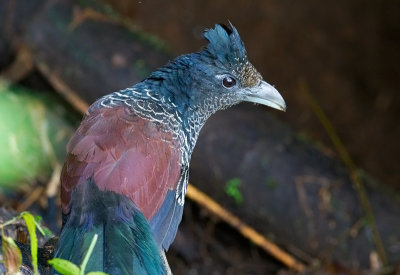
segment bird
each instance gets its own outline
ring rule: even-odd
[[[102,271],[112,274],[166,274],[170,273],[165,254],[174,239],[181,221],[188,181],[190,159],[201,129],[209,117],[216,112],[242,102],[250,102],[264,105],[280,110],[286,110],[286,103],[278,91],[266,82],[248,59],[246,50],[236,28],[229,21],[229,25],[218,24],[202,33],[208,44],[200,51],[180,56],[151,73],[147,78],[131,87],[108,94],[93,103],[67,146],[67,156],[61,175],[61,201],[63,217],[63,225],[55,256],[79,264],[95,233],[99,236],[95,249],[87,265],[87,271]]]

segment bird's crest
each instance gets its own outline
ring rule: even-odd
[[[222,24],[217,24],[213,29],[205,30],[204,36],[209,42],[206,49],[219,63],[231,69],[233,73],[241,79],[243,86],[252,87],[258,84],[262,78],[258,72],[248,60],[246,50],[237,30],[230,22],[230,27]]]

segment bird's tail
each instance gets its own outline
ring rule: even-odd
[[[125,197],[110,191],[100,191],[93,181],[89,180],[84,187],[77,188],[71,195],[71,211],[67,218],[62,230],[54,257],[71,261],[79,266],[83,259],[95,234],[99,235],[98,239],[84,272],[95,271],[101,271],[111,274],[165,274],[166,270],[160,252],[156,245],[146,219],[131,201]]]

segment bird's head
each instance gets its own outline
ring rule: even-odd
[[[204,37],[210,42],[202,51],[195,53],[181,56],[151,75],[149,79],[160,80],[164,83],[164,90],[173,97],[175,101],[179,101],[179,105],[183,105],[190,109],[209,114],[244,101],[266,105],[279,110],[286,110],[286,105],[284,100],[277,90],[272,86],[263,80],[262,76],[248,60],[244,45],[235,27],[231,23],[229,27],[222,25],[215,25],[215,27],[204,32]]]
[[[235,27],[231,23],[229,27],[222,25],[215,25],[215,28],[204,31],[204,36],[209,43],[204,50],[196,54],[189,70],[192,88],[195,91],[192,96],[198,101],[203,101],[208,102],[217,101],[217,109],[222,109],[227,107],[244,101],[257,103],[281,110],[286,110],[286,105],[284,100],[277,90],[272,86],[263,80],[262,76],[248,60],[245,47]]]

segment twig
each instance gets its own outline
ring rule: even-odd
[[[88,108],[88,104],[77,95],[77,93],[72,90],[67,84],[62,81],[60,77],[59,77],[51,71],[45,63],[39,62],[38,61],[37,67],[41,73],[42,73],[57,92],[58,92],[79,111],[84,114],[87,110]]]
[[[17,55],[15,59],[12,64],[8,66],[5,70],[1,72],[0,77],[14,83],[17,82],[22,79],[26,76],[33,70],[34,66],[32,54],[31,50],[27,47],[23,46],[20,46],[17,52]]]
[[[61,165],[57,163],[53,170],[51,178],[46,188],[46,195],[48,198],[51,197],[55,197],[57,193],[60,183]]]
[[[331,122],[314,97],[310,93],[304,80],[299,83],[300,89],[307,97],[310,106],[327,133],[340,157],[349,170],[353,185],[358,195],[368,223],[371,229],[378,254],[380,259],[385,267],[387,264],[387,259],[386,252],[381,239],[376,223],[370,202],[364,185],[360,177],[358,169],[334,128]]]
[[[231,213],[225,209],[211,198],[199,190],[195,187],[189,183],[187,191],[187,197],[204,207],[240,232],[244,236],[260,247],[288,267],[298,272],[303,272],[306,268],[304,264],[295,259],[290,255],[281,249],[275,244],[271,242],[264,237]]]
[[[87,20],[90,20],[102,22],[115,23],[116,20],[107,15],[100,12],[96,11],[91,8],[86,8],[80,9],[82,8],[76,7],[73,12],[73,16],[72,20],[67,28],[71,31],[75,29]]]
[[[44,187],[40,186],[36,188],[35,188],[24,201],[24,202],[17,207],[16,211],[18,212],[22,212],[26,210],[36,201],[40,198],[44,190]]]

